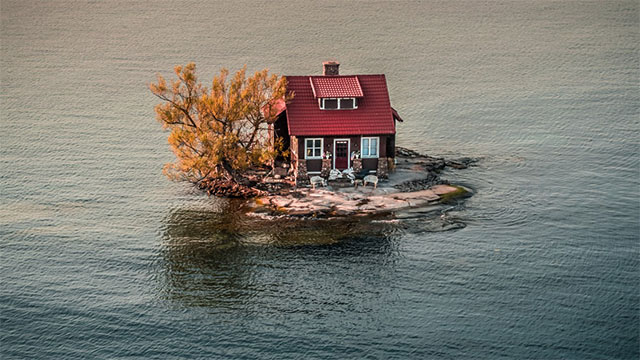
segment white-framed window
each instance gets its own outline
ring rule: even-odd
[[[323,147],[323,138],[306,138],[305,141],[305,159],[322,159]]]
[[[319,100],[321,100],[321,109],[326,110],[335,110],[339,109],[339,103],[338,99],[330,98],[324,98]]]
[[[319,104],[321,109],[326,110],[336,110],[353,109],[357,109],[357,98],[323,98],[319,100]]]
[[[379,137],[362,137],[361,142],[361,154],[362,158],[379,158]]]
[[[340,99],[339,100],[339,108],[342,109],[353,109],[357,108],[356,98],[342,98]]]

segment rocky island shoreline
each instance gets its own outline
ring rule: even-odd
[[[328,217],[361,216],[394,212],[414,208],[426,207],[472,195],[471,190],[462,186],[451,184],[446,180],[441,178],[441,172],[447,168],[464,169],[476,162],[476,159],[468,158],[449,160],[428,156],[406,148],[396,147],[397,160],[395,170],[389,174],[388,179],[381,179],[375,188],[372,184],[365,186],[354,186],[350,180],[345,178],[328,181],[326,186],[284,189],[280,191],[257,197],[252,206],[254,212],[267,213],[297,217]]]

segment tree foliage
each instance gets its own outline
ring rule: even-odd
[[[165,166],[164,171],[170,178],[185,180],[198,184],[204,180],[223,179],[241,183],[245,180],[245,174],[248,169],[264,164],[275,157],[278,147],[267,134],[268,125],[275,122],[279,105],[293,96],[286,93],[286,79],[273,74],[269,75],[267,69],[256,72],[251,76],[246,77],[246,66],[230,76],[228,70],[223,68],[213,79],[210,89],[204,86],[197,80],[195,63],[190,63],[185,66],[177,66],[173,69],[177,78],[169,83],[159,74],[156,83],[149,84],[151,92],[163,101],[155,107],[157,120],[170,132],[168,140],[171,148],[176,156],[176,161]]]

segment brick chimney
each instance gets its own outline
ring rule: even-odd
[[[323,76],[339,75],[339,62],[335,61],[326,61],[324,62],[323,63]]]

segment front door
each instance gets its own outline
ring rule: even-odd
[[[349,139],[345,140],[334,140],[334,151],[335,155],[334,159],[334,166],[336,169],[343,170],[349,168]]]

